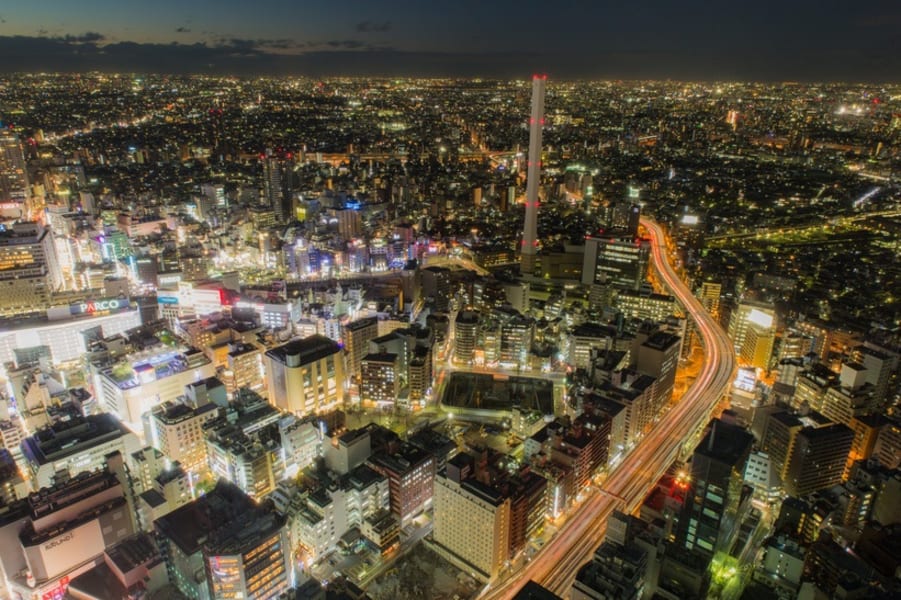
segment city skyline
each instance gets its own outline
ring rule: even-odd
[[[349,75],[491,77],[526,77],[533,72],[547,72],[554,80],[588,78],[780,81],[892,81],[901,70],[901,59],[892,49],[897,45],[901,14],[896,4],[882,1],[860,4],[812,2],[740,2],[714,6],[698,1],[673,4],[661,0],[642,4],[562,2],[549,6],[539,2],[457,3],[442,5],[404,1],[346,2],[342,11],[325,2],[297,3],[267,0],[250,11],[235,3],[166,2],[150,5],[93,0],[79,3],[45,2],[0,13],[0,54],[4,55],[3,71],[100,71],[260,75]]]

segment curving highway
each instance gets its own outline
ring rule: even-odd
[[[735,359],[732,343],[723,330],[704,309],[667,260],[665,235],[659,225],[644,217],[641,221],[652,241],[652,262],[660,278],[679,301],[696,324],[705,352],[705,361],[697,378],[677,403],[662,416],[654,428],[607,478],[600,492],[591,490],[581,505],[573,510],[555,537],[528,563],[513,576],[484,590],[482,596],[493,600],[511,598],[528,580],[534,580],[562,597],[569,597],[572,584],[581,565],[589,561],[595,550],[603,541],[608,517],[617,509],[632,513],[638,508],[648,493],[677,457],[693,449],[698,433],[706,425],[734,377]]]

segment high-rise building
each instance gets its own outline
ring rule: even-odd
[[[615,306],[627,317],[649,320],[656,322],[663,321],[668,317],[675,314],[676,306],[675,298],[670,295],[628,289],[619,291],[615,298]]]
[[[775,313],[773,306],[751,301],[743,301],[731,312],[728,328],[728,335],[733,342],[736,353],[741,354],[749,327],[753,324],[764,330],[768,330],[774,327]]]
[[[854,432],[844,424],[833,424],[822,427],[806,427],[797,433],[786,467],[784,486],[787,494],[798,497],[829,487],[841,482],[853,441]]]
[[[440,312],[447,312],[450,308],[453,297],[453,275],[449,268],[434,266],[429,266],[420,270],[422,289],[423,296],[431,300],[435,311]]]
[[[166,402],[155,407],[147,417],[146,441],[170,459],[181,463],[185,469],[195,474],[206,472],[208,460],[202,425],[218,416],[218,404],[211,402],[202,402],[197,404],[185,398],[180,402]]]
[[[681,540],[686,548],[708,557],[729,547],[737,530],[739,507],[742,500],[742,491],[745,468],[755,438],[742,428],[714,418],[707,433],[694,452],[691,460],[690,499],[685,502],[682,516],[679,523]]]
[[[431,347],[418,346],[414,349],[412,358],[410,360],[408,370],[408,379],[409,399],[411,403],[423,400],[432,384],[432,356]]]
[[[344,326],[343,339],[347,355],[347,369],[346,374],[355,381],[359,381],[360,376],[362,359],[369,351],[370,342],[378,336],[378,319],[374,317],[366,317],[349,323]]]
[[[854,349],[852,356],[854,360],[866,369],[865,381],[873,386],[873,408],[879,408],[884,406],[888,399],[887,395],[892,374],[897,371],[899,363],[899,357],[897,353],[868,341]]]
[[[775,471],[781,480],[785,478],[785,469],[792,452],[796,435],[805,427],[798,417],[784,410],[780,410],[771,414],[767,415],[760,444],[760,449],[769,456],[771,468]]]
[[[749,366],[761,369],[768,370],[772,355],[773,347],[775,340],[775,330],[772,326],[768,327],[755,323],[749,323],[745,331],[744,340],[740,349],[739,354],[740,359]]]
[[[5,127],[0,127],[0,202],[23,202],[29,197],[29,185],[25,158],[22,146],[17,134]]]
[[[261,394],[265,386],[262,348],[256,344],[237,342],[228,345],[229,351],[227,356],[225,368],[221,376],[229,394],[233,394],[241,388],[248,388]]]
[[[265,364],[269,402],[282,410],[300,417],[329,411],[344,403],[344,351],[338,343],[319,334],[295,340],[265,352]]]
[[[544,124],[544,105],[546,76],[537,75],[533,77],[532,87],[531,110],[529,125],[530,132],[527,173],[526,205],[521,254],[521,273],[525,275],[533,275],[535,271],[538,248],[537,227],[537,220],[539,204],[539,192],[541,168],[542,131]]]
[[[434,497],[434,541],[439,550],[464,563],[468,569],[472,569],[476,577],[486,581],[495,577],[506,562],[523,547],[524,532],[536,532],[545,518],[546,506],[543,497],[547,484],[543,477],[532,474],[541,490],[532,492],[528,484],[521,492],[521,485],[510,479],[505,479],[489,473],[490,467],[487,463],[487,450],[475,457],[461,453],[448,461],[445,469],[439,472],[435,480]],[[514,528],[514,521],[523,521],[520,527]],[[514,503],[520,516],[514,518]],[[514,535],[518,529],[521,535]]]
[[[394,406],[398,397],[400,379],[398,355],[391,353],[371,353],[364,356],[361,366],[361,375],[360,398],[363,403],[380,407]]]
[[[473,360],[473,356],[478,335],[479,319],[478,313],[471,311],[461,311],[457,316],[454,323],[455,346],[453,360],[460,364],[471,364]]]
[[[293,175],[290,163],[286,159],[276,156],[271,150],[267,150],[264,160],[264,190],[267,206],[275,215],[277,221],[282,222],[294,218],[292,214],[293,202]]]
[[[696,295],[705,309],[715,319],[719,319],[720,312],[721,284],[716,282],[711,282],[703,282]]]
[[[57,257],[56,249],[51,231],[34,222],[19,222],[0,232],[0,306],[0,316],[11,315],[16,316],[46,310],[49,305],[51,294],[64,287],[64,279]]]
[[[274,490],[278,481],[282,479],[285,467],[285,456],[282,451],[279,424],[281,413],[257,395],[247,392],[236,399],[226,408],[220,409],[217,418],[207,421],[203,426],[209,470],[214,477],[225,479],[235,484],[254,499],[261,499]]]
[[[511,368],[527,366],[534,336],[535,325],[533,319],[516,314],[501,323],[499,362],[502,367]]]
[[[155,524],[170,582],[189,598],[200,600],[212,600],[222,598],[276,598],[289,587],[293,570],[284,517],[265,504],[258,504],[233,484],[220,480],[213,490],[157,520]]]
[[[672,397],[681,347],[681,340],[679,336],[661,331],[657,331],[652,334],[639,346],[635,362],[635,370],[655,378],[655,385],[652,412],[655,416],[668,405]]]
[[[388,479],[391,511],[396,516],[402,527],[406,526],[418,515],[432,505],[433,490],[436,471],[436,461],[433,455],[409,443],[389,443],[387,451],[376,452],[368,459],[368,466]]]
[[[613,237],[595,238],[586,238],[582,275],[582,283],[586,285],[606,285],[622,289],[639,290],[646,283],[651,244],[649,239],[629,237]]]

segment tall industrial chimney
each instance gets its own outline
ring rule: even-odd
[[[544,102],[546,75],[533,75],[530,126],[530,137],[528,157],[526,204],[525,218],[521,254],[521,274],[526,275],[533,275],[535,270],[537,249],[537,217],[539,202],[538,192],[540,181],[541,162],[542,128],[544,124]]]

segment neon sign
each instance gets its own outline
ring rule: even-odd
[[[129,299],[110,298],[108,299],[92,300],[70,305],[70,313],[73,315],[85,314],[92,315],[98,313],[103,313],[128,308],[129,304]]]

